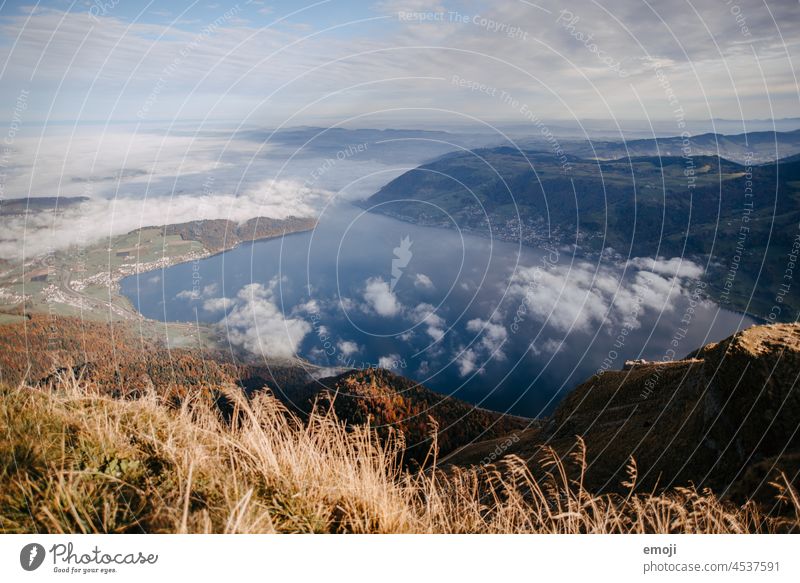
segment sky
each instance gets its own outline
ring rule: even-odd
[[[271,127],[340,124],[358,127],[460,123],[530,123],[531,119],[661,120],[679,124],[682,119],[758,119],[800,117],[797,65],[800,36],[800,6],[796,0],[583,0],[578,2],[507,0],[502,2],[394,0],[246,1],[207,1],[53,0],[45,2],[3,2],[0,7],[0,119],[29,123],[133,124],[230,123]]]

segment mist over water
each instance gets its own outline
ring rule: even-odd
[[[680,358],[694,349],[754,323],[749,317],[734,313],[701,299],[695,278],[702,269],[688,261],[623,260],[611,257],[584,258],[569,249],[535,249],[450,230],[415,226],[340,203],[325,209],[315,230],[245,245],[217,256],[123,279],[120,289],[147,318],[221,324],[232,344],[250,351],[257,361],[261,355],[288,356],[294,353],[318,365],[334,367],[384,366],[437,390],[489,408],[530,416],[548,413],[570,388],[602,369],[621,369],[626,359],[643,358],[656,360]]]

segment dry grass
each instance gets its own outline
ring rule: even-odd
[[[105,397],[79,379],[65,377],[53,393],[26,387],[0,389],[0,471],[0,532],[346,532],[369,533],[727,533],[788,531],[798,526],[798,493],[785,483],[781,492],[795,518],[766,518],[752,505],[738,507],[720,502],[712,493],[680,488],[663,495],[634,494],[636,469],[632,464],[628,496],[592,495],[582,487],[581,477],[570,479],[557,455],[548,453],[551,476],[537,482],[520,459],[511,457],[494,468],[442,471],[434,466],[426,472],[409,473],[401,466],[402,436],[380,442],[368,428],[346,428],[334,416],[315,417],[303,425],[267,394],[246,402],[234,389],[225,394],[233,405],[233,416],[224,420],[210,396],[194,398],[178,409],[162,403],[154,393],[130,402]]]

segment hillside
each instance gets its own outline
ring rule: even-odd
[[[800,218],[800,161],[794,158],[763,166],[743,166],[715,156],[671,157],[635,157],[606,161],[594,161],[565,155],[563,161],[542,151],[520,151],[505,147],[454,153],[405,173],[386,185],[364,203],[366,209],[424,225],[464,229],[484,236],[536,246],[546,244],[576,245],[581,253],[595,253],[611,248],[623,257],[687,257],[707,266],[706,280],[712,296],[729,307],[766,319],[792,322],[800,308],[800,287],[792,286],[778,294],[796,248]]]
[[[48,389],[0,384],[0,414],[7,424],[0,436],[0,533],[654,533],[791,533],[800,527],[797,518],[765,515],[753,505],[737,506],[720,500],[713,493],[681,488],[658,495],[633,491],[624,496],[591,493],[581,483],[560,479],[562,465],[551,456],[552,477],[537,481],[518,461],[490,469],[408,471],[398,465],[402,449],[396,440],[379,440],[365,427],[344,425],[334,417],[313,415],[303,424],[266,393],[246,401],[239,392],[226,392],[235,414],[225,417],[208,400],[189,398],[178,408],[150,393],[139,399],[113,399],[103,395],[94,384],[64,377]],[[784,483],[782,492],[800,513],[796,492]]]
[[[163,227],[165,236],[178,235],[182,240],[200,242],[211,254],[232,248],[244,242],[276,237],[285,234],[313,229],[317,220],[309,218],[300,218],[291,216],[285,219],[274,219],[263,217],[253,218],[240,224],[234,221],[222,219],[213,219],[193,221],[185,223],[167,225]]]
[[[7,428],[0,435],[0,532],[684,532],[785,532],[797,529],[797,380],[800,326],[756,327],[671,364],[640,363],[625,371],[609,372],[576,388],[550,420],[531,422],[481,410],[383,370],[354,371],[309,384],[301,369],[248,366],[200,351],[171,350],[105,324],[33,316],[20,323],[0,326],[0,412]],[[439,454],[463,446],[435,466],[404,463],[428,452],[431,427],[438,425]],[[279,399],[296,404],[300,397],[320,405],[298,417]],[[748,498],[752,492],[761,505],[737,505],[721,497]],[[642,395],[648,378],[658,379],[651,393]],[[685,486],[689,481],[709,490]]]
[[[303,369],[286,363],[273,362],[269,368],[236,362],[230,355],[217,351],[180,348],[169,348],[163,343],[137,333],[130,326],[66,317],[50,317],[39,314],[33,314],[12,323],[0,325],[0,382],[14,386],[23,382],[36,386],[50,386],[65,374],[72,374],[91,384],[104,394],[116,397],[133,398],[152,392],[172,402],[179,402],[188,396],[204,395],[213,400],[217,399],[219,390],[237,386],[249,392],[267,387],[272,389],[302,387],[310,379]]]
[[[382,369],[354,370],[338,376],[313,381],[302,364],[277,361],[265,365],[237,361],[232,355],[218,351],[167,347],[162,343],[135,333],[130,327],[70,318],[53,318],[35,314],[20,321],[0,326],[0,381],[13,386],[24,381],[34,386],[51,387],[63,374],[73,374],[113,397],[136,398],[151,392],[174,403],[202,395],[226,410],[222,391],[237,387],[249,397],[268,390],[292,412],[307,418],[315,402],[325,412],[332,404],[338,418],[350,425],[370,424],[384,439],[391,433],[403,432],[407,447],[406,460],[422,463],[432,447],[431,436],[435,431],[439,453],[443,454],[472,441],[503,435],[526,426],[530,421],[476,408],[464,401],[436,393],[412,381]]]
[[[399,430],[404,436],[406,447],[406,458],[422,464],[432,449],[432,434],[436,433],[436,445],[441,456],[466,443],[492,438],[525,428],[533,421],[477,408],[467,402],[431,391],[422,385],[383,369],[350,370],[338,376],[313,381],[297,393],[298,404],[308,412],[315,403],[323,414],[332,409],[338,418],[345,420],[350,424],[368,424],[384,437]]]
[[[691,483],[742,500],[753,498],[765,503],[772,497],[770,483],[783,471],[796,485],[800,479],[800,437],[796,420],[800,419],[800,324],[752,327],[718,343],[708,345],[682,360],[671,362],[640,362],[628,364],[625,370],[596,375],[572,390],[542,430],[529,430],[503,452],[520,456],[535,468],[543,446],[552,446],[564,457],[574,448],[576,435],[586,441],[588,465],[585,484],[594,491],[619,488],[631,456],[637,461],[639,486],[646,489],[672,487]],[[450,463],[463,466],[473,464],[494,446],[492,442],[466,446],[446,460]]]

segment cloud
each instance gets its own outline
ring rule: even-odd
[[[205,300],[203,304],[203,310],[213,313],[214,312],[226,311],[235,303],[230,298],[224,297],[218,298],[213,298]]]
[[[508,295],[522,306],[522,313],[531,315],[540,323],[545,323],[561,333],[573,330],[588,332],[597,327],[608,325],[626,325],[632,329],[639,328],[642,311],[649,310],[669,312],[675,310],[681,297],[689,293],[690,281],[703,273],[702,267],[686,259],[656,260],[635,257],[625,264],[597,265],[578,260],[571,265],[555,265],[548,268],[522,268],[514,275]]]
[[[668,259],[660,257],[655,260],[647,258],[632,258],[627,264],[641,270],[649,270],[654,273],[666,276],[673,277],[699,279],[704,275],[704,271],[703,267],[693,262],[680,257],[675,257]]]
[[[481,366],[480,370],[477,363],[479,355],[472,349],[464,349],[461,353],[457,361],[460,376],[464,377],[476,371],[480,374],[484,370]]]
[[[399,354],[392,353],[388,355],[382,356],[378,359],[378,366],[387,370],[391,370],[402,367],[402,362],[401,358]]]
[[[197,289],[183,290],[177,293],[175,297],[178,299],[195,300],[207,298],[211,298],[216,295],[219,290],[219,283],[212,283],[205,286],[201,289]]]
[[[4,232],[0,241],[0,258],[11,259],[29,258],[53,251],[64,250],[74,245],[85,246],[147,226],[158,226],[204,219],[228,219],[239,223],[258,216],[281,219],[291,216],[316,216],[317,210],[330,195],[326,192],[308,188],[299,182],[291,180],[268,180],[240,194],[181,195],[148,199],[119,198],[110,200],[94,198],[55,214],[45,211],[26,216],[14,216],[3,219]]]
[[[431,279],[427,275],[420,273],[415,274],[414,286],[419,289],[433,289],[434,285]]]
[[[347,357],[359,352],[360,348],[357,343],[351,341],[341,340],[337,345],[338,350],[343,356]]]
[[[418,374],[424,376],[429,374],[430,370],[430,363],[426,360],[424,360],[420,362],[420,363],[417,370]]]
[[[285,317],[275,303],[275,291],[278,281],[277,277],[271,280],[268,286],[257,283],[247,285],[239,291],[228,314],[219,324],[227,330],[229,340],[233,345],[242,347],[250,353],[268,358],[291,358],[297,353],[302,341],[311,330],[310,324],[301,319]]]
[[[316,299],[311,299],[303,303],[296,305],[292,310],[293,313],[297,314],[299,313],[311,315],[315,314],[319,314],[321,309],[320,302]]]
[[[508,340],[508,332],[505,326],[497,322],[477,318],[467,321],[466,327],[467,331],[475,334],[472,342],[469,347],[461,346],[457,349],[456,361],[460,377],[464,377],[474,373],[479,374],[485,374],[485,364],[492,360],[504,361],[508,358],[502,348]]]
[[[199,30],[224,13],[221,7],[213,14],[191,11],[185,17],[201,20],[196,30],[173,26],[169,21],[127,21],[115,10],[94,20],[79,10],[66,12],[44,8],[29,13],[11,8],[0,29],[8,40],[0,49],[0,58],[7,64],[4,103],[9,103],[35,68],[40,112],[65,119],[83,106],[95,118],[133,119],[157,86],[161,90],[147,113],[153,119],[228,117],[235,110],[282,121],[318,97],[325,96],[305,116],[336,120],[362,113],[365,102],[375,111],[414,103],[482,115],[491,103],[494,116],[521,121],[518,110],[489,95],[456,87],[448,81],[456,71],[460,77],[485,82],[535,110],[542,117],[628,117],[639,108],[639,95],[649,116],[673,120],[673,107],[645,63],[652,58],[663,63],[688,118],[793,116],[797,102],[791,55],[797,52],[800,20],[796,2],[742,3],[735,8],[712,0],[650,2],[619,0],[606,6],[591,2],[570,3],[566,8],[576,20],[557,22],[565,3],[554,0],[531,2],[461,3],[459,20],[400,20],[398,11],[454,11],[455,7],[415,1],[354,4],[342,16],[350,25],[304,38],[315,9],[311,6],[289,22],[268,26],[274,17],[259,14],[260,7],[246,6],[198,41]],[[624,82],[599,58],[601,54],[633,73]],[[517,27],[527,38],[514,38],[480,22]],[[358,20],[377,15],[386,17],[379,27]],[[769,98],[765,98],[761,72],[770,81]],[[346,91],[359,83],[358,92]]]
[[[532,344],[530,346],[531,353],[536,356],[544,354],[552,355],[558,353],[565,345],[563,340],[548,339],[543,341],[539,346]]]
[[[435,313],[435,307],[427,303],[420,303],[414,309],[412,315],[419,322],[425,324],[426,333],[436,342],[440,341],[445,336],[445,328],[446,322],[442,317]]]
[[[364,294],[364,298],[367,303],[378,315],[386,317],[393,317],[399,314],[402,310],[402,305],[398,300],[396,295],[391,291],[389,283],[379,278],[369,278],[366,282]]]
[[[506,359],[502,349],[508,337],[508,332],[504,326],[500,324],[478,318],[467,321],[467,330],[480,335],[479,345],[488,356],[500,360]]]

